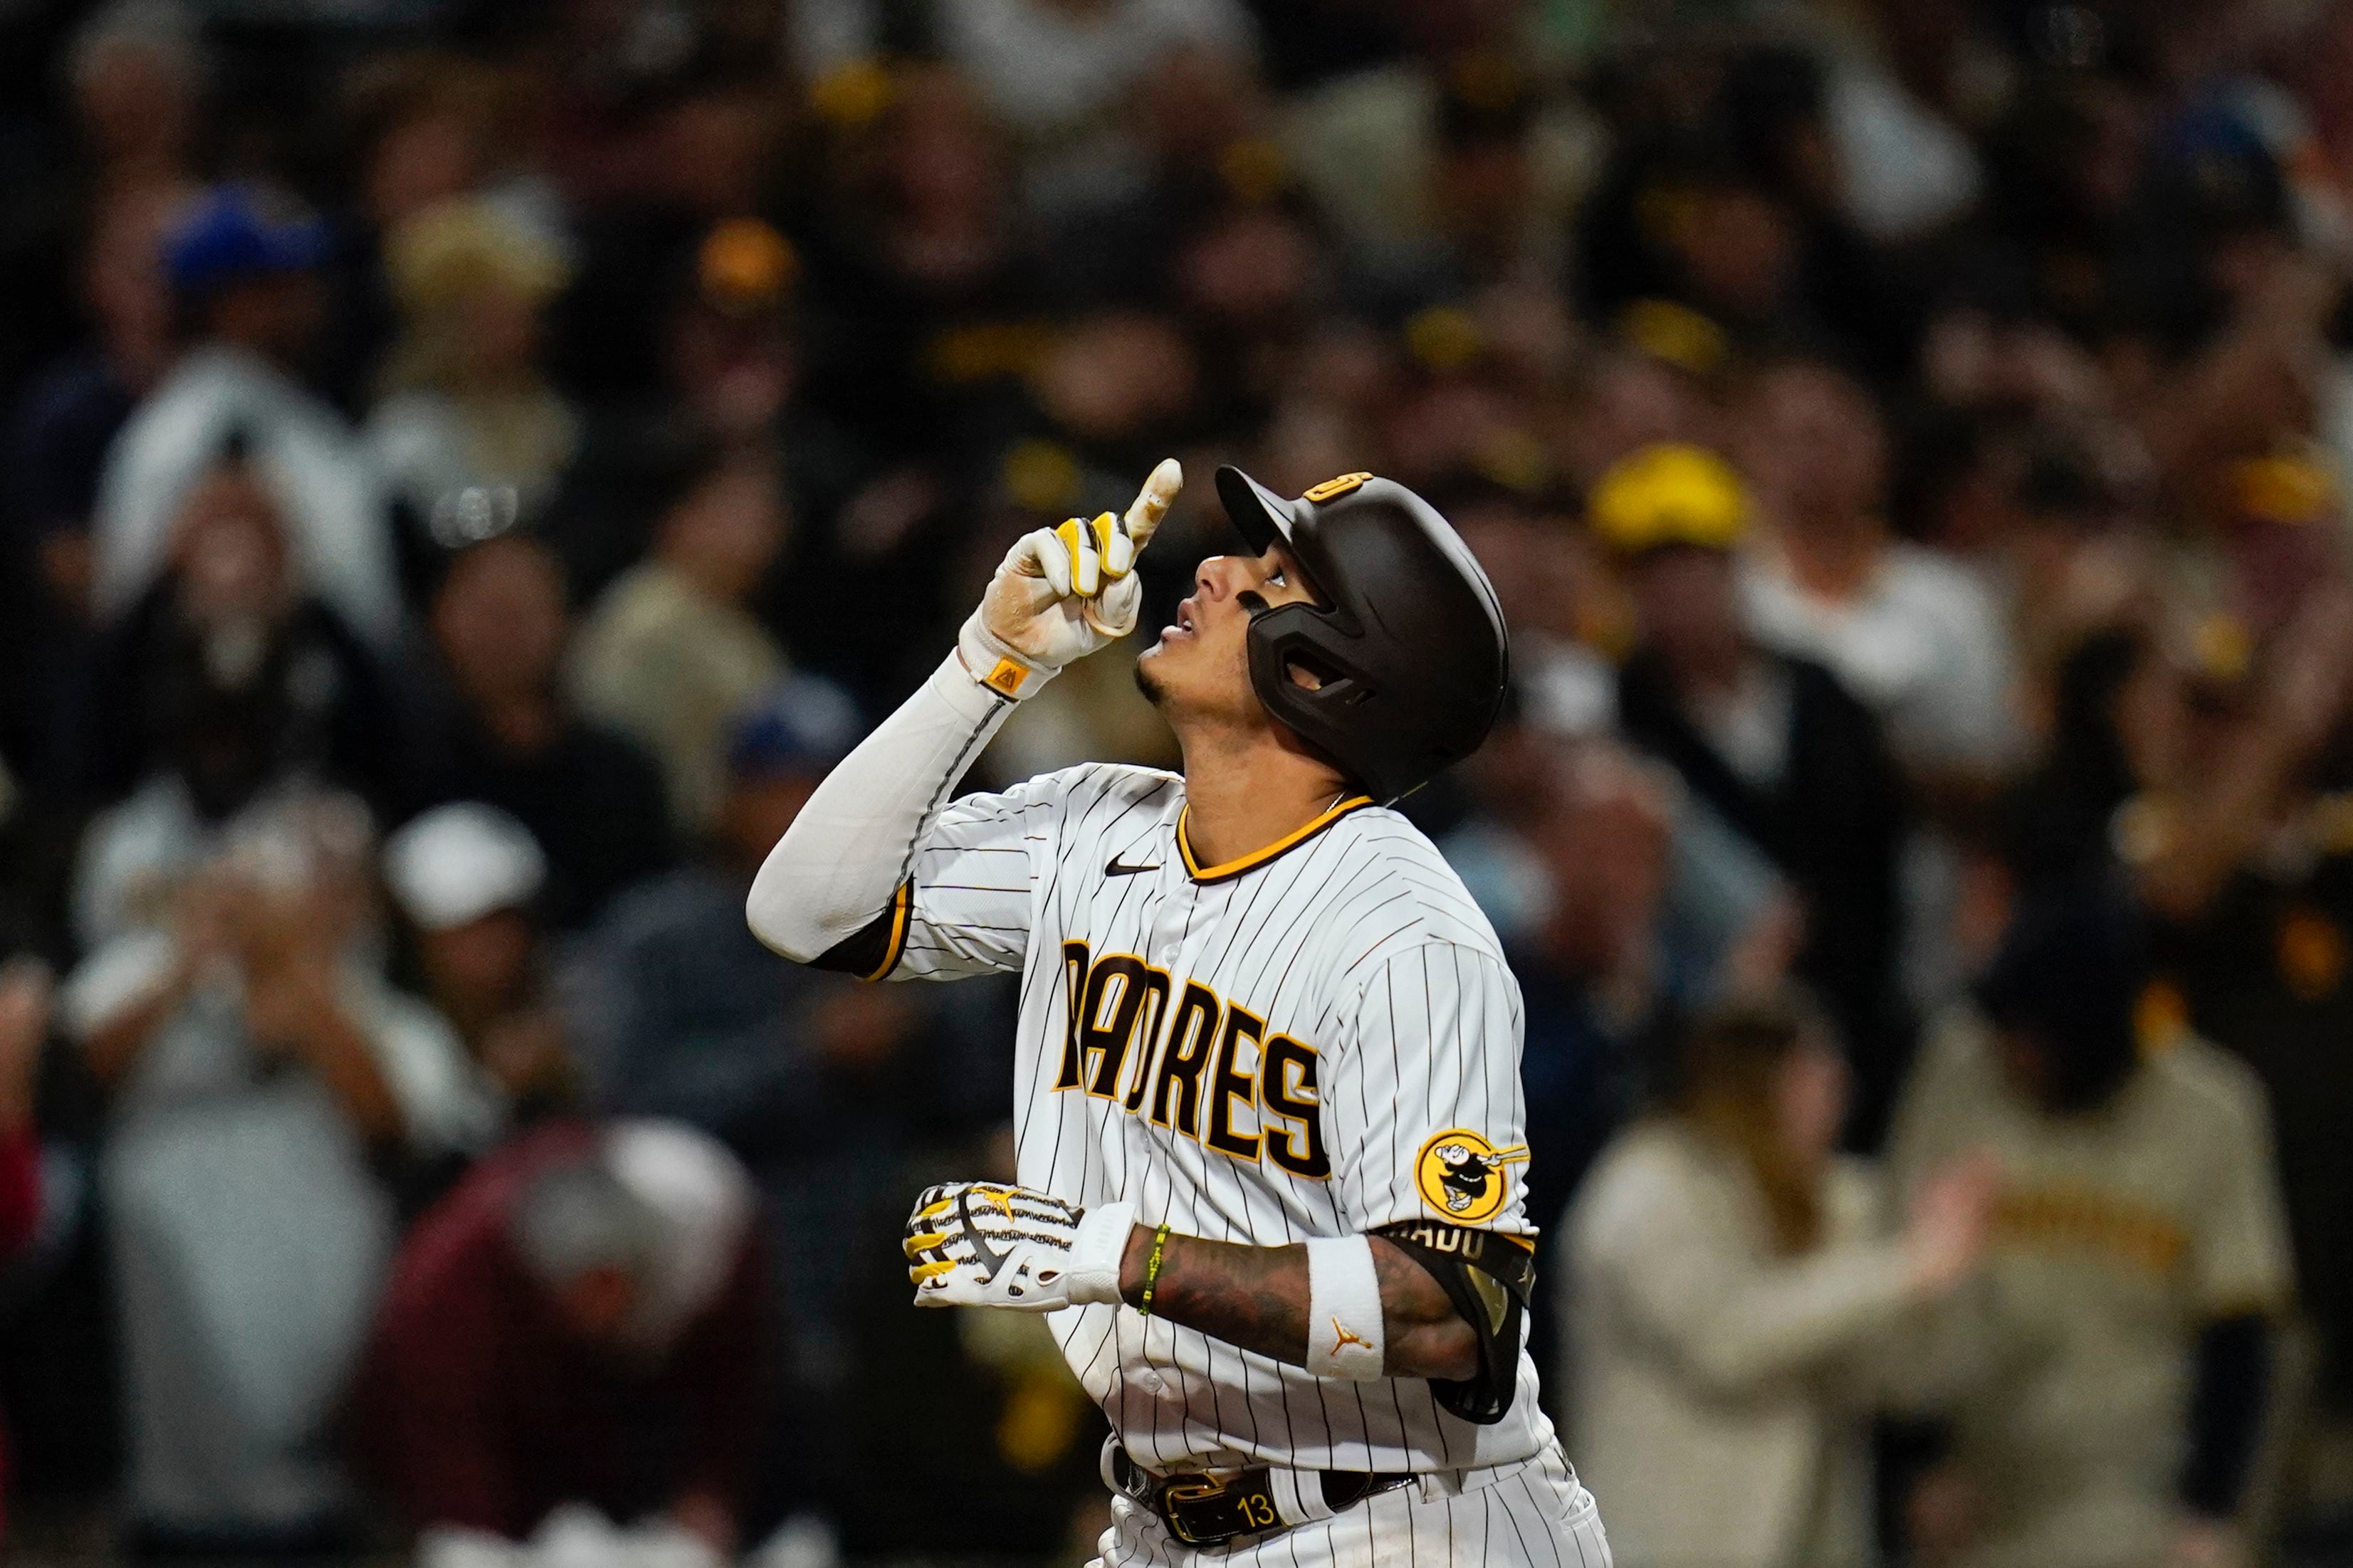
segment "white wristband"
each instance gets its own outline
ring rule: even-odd
[[[1310,1239],[1306,1244],[1310,1290],[1306,1367],[1314,1375],[1357,1381],[1377,1380],[1384,1375],[1385,1326],[1377,1272],[1368,1237],[1357,1236]]]

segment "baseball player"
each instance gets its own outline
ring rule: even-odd
[[[1016,1096],[1018,1184],[952,1183],[922,1194],[904,1241],[917,1304],[1039,1310],[1113,1429],[1103,1462],[1116,1521],[1100,1543],[1103,1564],[1459,1563],[1607,1568],[1604,1531],[1537,1405],[1535,1370],[1522,1346],[1534,1242],[1525,1209],[1520,995],[1491,929],[1441,857],[1390,805],[1482,742],[1503,700],[1507,636],[1491,584],[1450,525],[1409,489],[1366,474],[1344,475],[1288,501],[1230,468],[1218,473],[1219,497],[1254,554],[1211,557],[1136,673],[1183,745],[1185,773],[1088,764],[949,804],[952,788],[1010,710],[1070,663],[1132,630],[1141,605],[1134,563],[1181,485],[1176,464],[1162,462],[1128,511],[1032,532],[1013,547],[940,668],[828,778],[768,858],[748,899],[752,927],[785,955],[881,979],[1022,973]]]

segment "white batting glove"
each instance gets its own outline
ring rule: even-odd
[[[1157,465],[1123,518],[1105,512],[1091,520],[1075,519],[1024,535],[1008,552],[959,636],[959,654],[975,679],[1010,699],[1027,696],[1068,664],[1132,632],[1141,608],[1141,584],[1134,572],[1136,560],[1165,517],[1182,486],[1182,467],[1173,458]]]
[[[920,1197],[909,1222],[903,1247],[918,1307],[983,1306],[1043,1312],[1075,1304],[1118,1303],[1120,1267],[1135,1221],[1133,1203],[1114,1202],[1082,1210],[1051,1195],[1024,1187],[988,1183],[956,1183],[933,1186]]]

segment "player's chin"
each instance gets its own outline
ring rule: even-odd
[[[1157,640],[1138,657],[1134,668],[1134,679],[1137,689],[1146,700],[1157,707],[1163,702],[1166,689],[1157,668],[1166,656],[1165,642]]]

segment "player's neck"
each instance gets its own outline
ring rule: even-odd
[[[1267,738],[1224,745],[1196,737],[1186,743],[1186,839],[1197,862],[1219,866],[1248,856],[1299,829],[1356,792],[1326,763]]]

